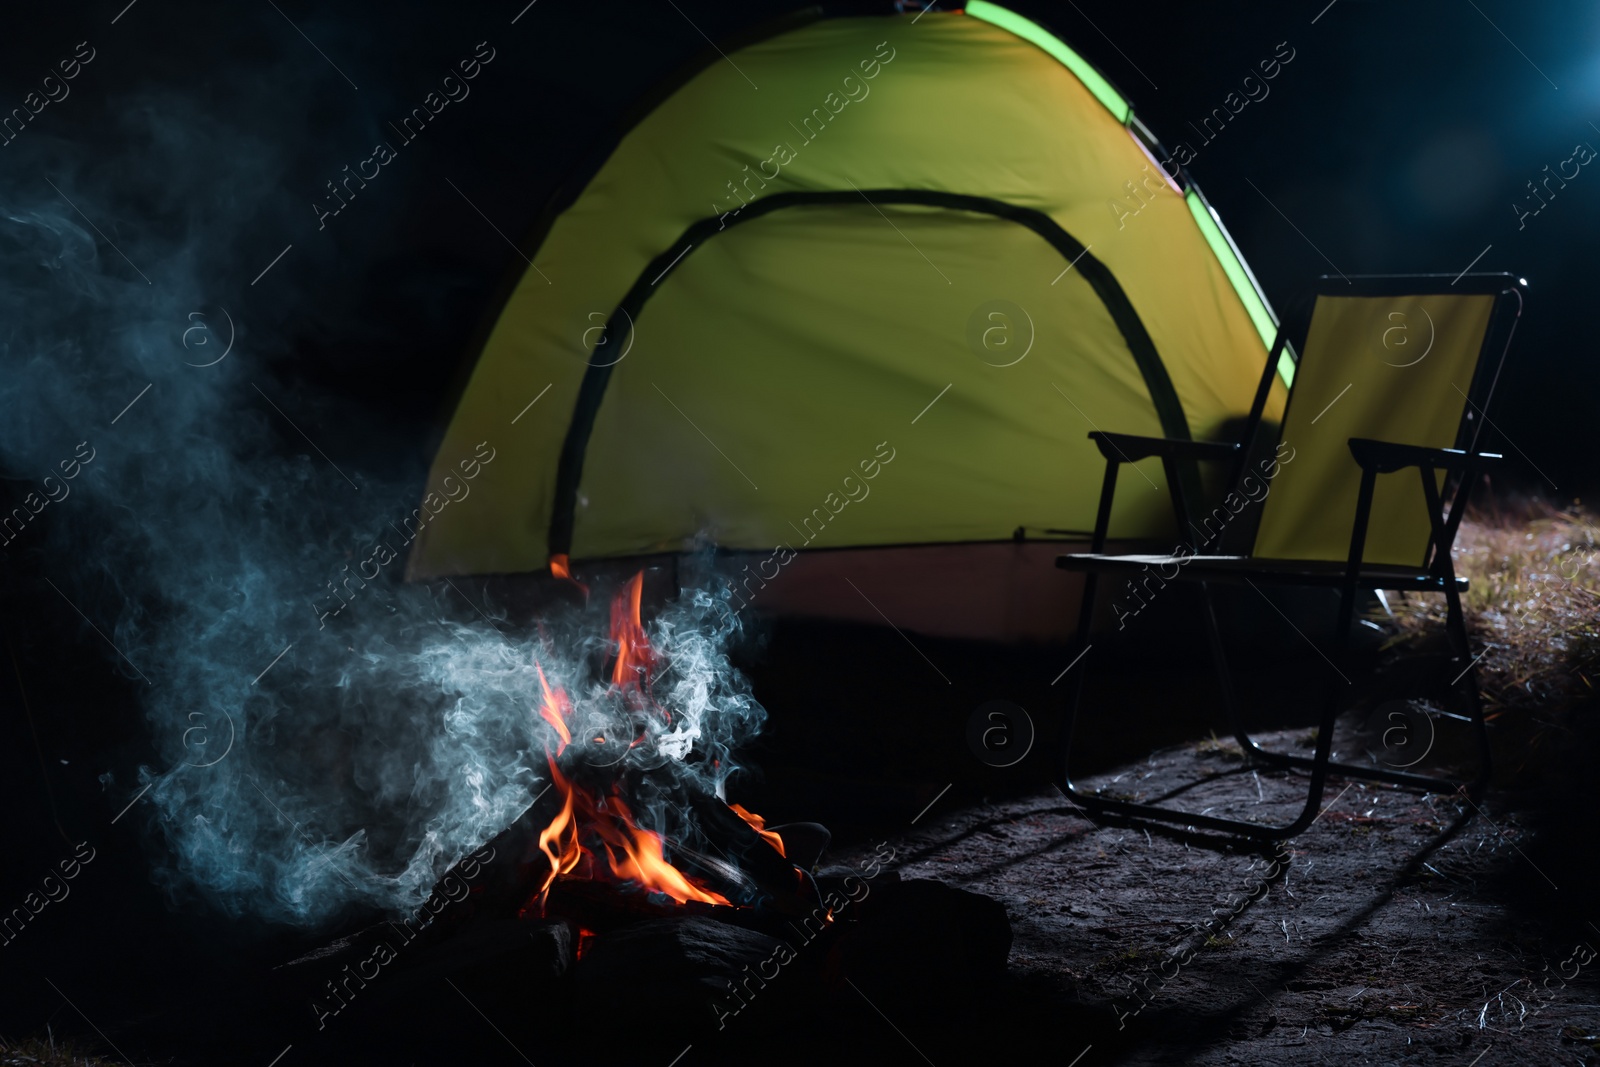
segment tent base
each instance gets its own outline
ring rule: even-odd
[[[1081,550],[1077,542],[1031,541],[841,549],[799,553],[765,582],[758,564],[769,559],[764,555],[730,560],[736,588],[752,611],[764,616],[821,619],[883,626],[943,638],[1059,644],[1073,637],[1083,585],[1082,575],[1062,571],[1054,565],[1058,554]]]
[[[1038,540],[817,550],[798,553],[780,567],[770,552],[723,552],[711,557],[669,553],[575,561],[574,577],[601,590],[618,585],[642,567],[656,573],[645,582],[646,601],[670,595],[672,590],[696,588],[734,593],[729,603],[745,620],[794,618],[871,625],[942,638],[1008,643],[1063,644],[1074,636],[1084,577],[1055,566],[1058,554],[1086,551],[1087,542]],[[573,585],[544,573],[489,575],[466,584],[477,604],[486,601],[509,608],[514,621],[532,621],[554,604],[584,599]],[[1113,619],[1108,609],[1096,621],[1097,632]],[[1133,551],[1139,547],[1130,543],[1107,548]]]

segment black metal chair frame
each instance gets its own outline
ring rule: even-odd
[[[1422,788],[1460,790],[1476,802],[1487,786],[1491,773],[1489,745],[1460,598],[1468,582],[1454,573],[1451,548],[1478,475],[1502,457],[1476,451],[1486,409],[1522,309],[1525,282],[1508,274],[1448,276],[1321,277],[1313,295],[1391,296],[1492,294],[1497,297],[1475,370],[1455,448],[1442,450],[1353,437],[1347,444],[1362,473],[1347,560],[1342,562],[1263,560],[1250,556],[1198,555],[1221,536],[1219,530],[1186,557],[1163,557],[1166,562],[1182,561],[1177,578],[1200,585],[1202,615],[1228,725],[1246,755],[1267,766],[1310,770],[1306,803],[1295,820],[1279,825],[1187,812],[1157,804],[1118,799],[1080,790],[1072,780],[1070,760],[1086,671],[1077,671],[1066,702],[1057,782],[1068,797],[1090,811],[1264,840],[1283,840],[1302,832],[1316,817],[1328,774]],[[1446,629],[1454,664],[1464,664],[1452,687],[1463,683],[1479,754],[1478,774],[1464,781],[1407,771],[1330,761],[1340,693],[1332,687],[1322,709],[1313,757],[1271,751],[1259,745],[1241,725],[1233,681],[1209,584],[1257,582],[1339,589],[1335,657],[1345,652],[1358,590],[1405,590],[1443,593],[1447,603]],[[1239,443],[1178,440],[1099,432],[1089,433],[1107,462],[1090,553],[1058,556],[1058,567],[1086,572],[1074,652],[1081,655],[1090,643],[1100,573],[1141,571],[1162,557],[1104,555],[1119,466],[1155,456],[1161,460],[1179,530],[1192,529],[1187,489],[1198,484],[1194,465],[1199,462],[1232,462],[1229,486],[1238,491],[1277,367],[1293,325],[1296,338],[1304,340],[1314,300],[1305,300],[1284,323],[1271,350]],[[1426,555],[1417,568],[1362,565],[1378,475],[1418,469],[1432,526]],[[1441,493],[1438,472],[1456,480]]]

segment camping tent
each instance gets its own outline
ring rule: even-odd
[[[1093,428],[1202,439],[1247,410],[1277,324],[1212,210],[1105,78],[1047,30],[999,6],[975,0],[960,11],[884,17],[795,16],[743,41],[725,43],[653,101],[581,187],[553,207],[530,243],[531,259],[490,332],[437,454],[407,572],[411,579],[543,571],[552,564],[682,551],[703,542],[754,554],[761,580],[742,591],[766,608],[890,618],[917,629],[996,636],[1049,636],[1071,619],[1069,577],[1048,566],[1062,536],[1091,528],[1103,466],[1086,434]],[[1112,530],[1120,539],[1166,537],[1170,515],[1158,466],[1119,492]],[[961,573],[985,603],[959,604],[945,579]]]

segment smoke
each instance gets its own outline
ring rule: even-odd
[[[547,784],[551,728],[537,717],[535,661],[581,705],[603,700],[604,608],[548,619],[538,638],[499,627],[495,605],[399,583],[400,563],[353,579],[379,543],[404,553],[406,525],[421,493],[425,441],[397,459],[366,409],[307,380],[290,323],[333,321],[314,299],[328,276],[360,267],[308,249],[316,219],[290,184],[311,185],[285,156],[310,99],[273,99],[278,138],[208,112],[191,97],[147,91],[121,99],[108,138],[92,146],[60,138],[41,121],[3,150],[12,175],[0,188],[0,462],[14,504],[0,538],[9,559],[38,558],[43,577],[85,617],[84,654],[103,652],[141,702],[155,757],[135,772],[104,775],[108,795],[149,829],[155,877],[178,899],[198,894],[229,913],[297,924],[323,924],[357,907],[413,912],[447,868],[512,822]],[[765,717],[724,653],[738,623],[726,605],[703,593],[681,596],[648,625],[666,665],[656,695],[675,715],[626,758],[652,762],[697,789],[721,794],[736,749]],[[318,133],[321,143],[370,144],[363,120]],[[371,227],[392,224],[395,204],[362,203]],[[256,275],[286,243],[296,249]]]

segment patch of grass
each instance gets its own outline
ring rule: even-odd
[[[1561,1036],[1568,1041],[1584,1044],[1593,1049],[1600,1048],[1600,1035],[1587,1032],[1584,1028],[1574,1025],[1568,1025],[1561,1031]]]
[[[1576,505],[1560,510],[1538,501],[1510,504],[1496,503],[1470,513],[1462,523],[1453,554],[1457,573],[1470,581],[1462,603],[1475,650],[1483,652],[1476,666],[1486,716],[1513,745],[1499,745],[1513,761],[1508,769],[1523,770],[1528,757],[1561,741],[1572,728],[1575,709],[1596,699],[1600,675],[1600,517]],[[1392,605],[1402,641],[1440,632],[1446,608],[1442,597],[1398,594]]]
[[[60,1040],[51,1036],[44,1040],[33,1039],[17,1042],[0,1037],[0,1067],[113,1067],[121,1061],[107,1059],[85,1051],[69,1040]]]
[[[1232,739],[1219,739],[1213,731],[1211,736],[1198,742],[1195,747],[1196,753],[1203,757],[1212,757],[1234,762],[1243,762],[1245,758],[1244,752],[1236,741]]]

